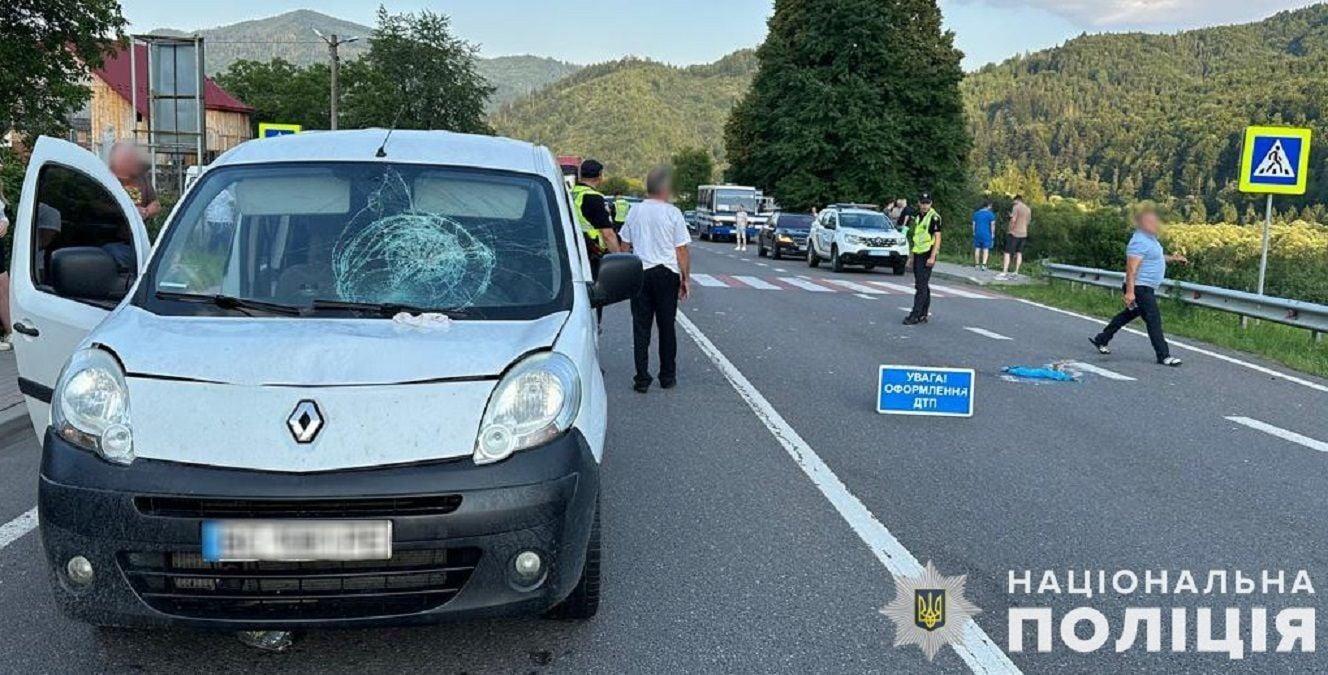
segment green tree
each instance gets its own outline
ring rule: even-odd
[[[324,63],[302,68],[279,58],[265,63],[246,60],[235,61],[227,70],[216,77],[217,82],[225,89],[256,109],[252,119],[256,130],[258,123],[268,122],[300,124],[308,130],[329,128],[330,67]]]
[[[772,191],[787,208],[804,209],[834,201],[877,201],[896,193],[935,192],[943,205],[964,192],[969,143],[959,89],[962,54],[953,47],[953,34],[942,29],[941,12],[935,0],[776,0],[767,41],[757,50],[759,68],[749,93],[738,103],[726,128],[726,149],[733,179]]]
[[[0,6],[0,127],[28,134],[58,134],[68,128],[67,117],[85,104],[90,95],[90,69],[100,67],[122,36],[126,23],[116,0],[5,0]]]
[[[710,183],[713,179],[715,168],[713,159],[708,151],[698,148],[688,148],[675,153],[671,160],[674,171],[674,186],[679,206],[687,210],[695,207],[696,194],[698,186]]]
[[[479,73],[476,65],[477,47],[451,34],[450,18],[424,9],[417,13],[391,14],[380,6],[368,53],[359,60],[346,64],[342,71],[347,77],[345,96],[347,125],[354,127],[390,127],[447,130],[469,133],[493,133],[485,120],[485,102],[494,90]]]

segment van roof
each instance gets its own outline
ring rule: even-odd
[[[316,131],[248,141],[224,153],[210,168],[228,165],[301,161],[345,161],[401,163],[465,166],[527,173],[546,174],[556,168],[547,149],[530,143],[505,138],[440,131],[394,130],[386,146],[386,157],[376,157],[377,151],[387,137],[388,129],[375,128],[349,131]]]

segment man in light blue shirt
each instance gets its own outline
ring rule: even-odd
[[[1164,280],[1168,261],[1187,262],[1183,256],[1167,256],[1158,238],[1161,225],[1160,218],[1154,210],[1144,210],[1135,217],[1136,230],[1126,249],[1126,276],[1123,299],[1126,309],[1112,319],[1104,331],[1089,340],[1101,355],[1110,354],[1109,343],[1122,328],[1136,319],[1143,318],[1159,364],[1174,367],[1182,365],[1181,360],[1171,356],[1164,333],[1157,293]]]

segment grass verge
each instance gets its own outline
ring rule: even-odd
[[[1185,304],[1175,300],[1164,300],[1161,307],[1167,334],[1195,339],[1217,346],[1256,355],[1306,373],[1328,378],[1328,337],[1316,344],[1311,341],[1309,331],[1267,322],[1251,320],[1247,328],[1241,329],[1238,315]],[[1090,287],[1075,289],[1069,282],[1037,282],[1024,286],[1001,286],[999,292],[1084,314],[1108,319],[1122,309],[1120,294],[1106,289]],[[1136,322],[1135,328],[1142,329],[1142,322]]]

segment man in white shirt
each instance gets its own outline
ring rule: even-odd
[[[689,276],[690,264],[688,246],[690,238],[682,212],[670,203],[672,192],[672,171],[666,167],[657,167],[648,174],[646,184],[649,199],[631,209],[626,223],[620,233],[620,239],[641,259],[644,272],[644,281],[641,292],[631,301],[636,372],[633,388],[640,393],[647,393],[653,380],[649,372],[649,348],[653,323],[659,330],[659,379],[662,389],[672,389],[677,383],[676,362],[677,343],[676,332],[676,315],[679,302],[686,299],[689,294]]]
[[[735,218],[735,239],[736,243],[735,250],[741,251],[745,251],[747,247],[747,230],[749,223],[749,218],[745,206],[739,204]]]

